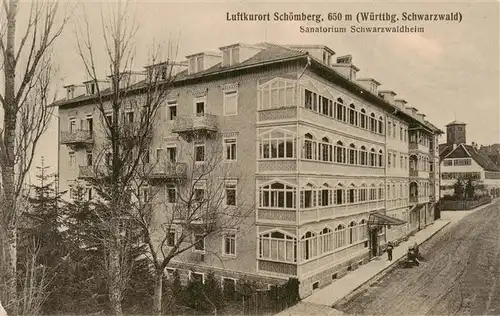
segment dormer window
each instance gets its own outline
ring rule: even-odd
[[[203,71],[204,70],[203,65],[204,65],[203,60],[203,56],[199,56],[196,58],[197,72]]]
[[[96,83],[94,82],[90,82],[86,84],[87,92],[87,94],[93,94],[91,95],[95,94],[97,89],[96,88]]]
[[[223,55],[222,66],[225,67],[231,66],[236,64],[239,63],[239,47],[231,47],[233,48],[228,48],[224,50],[223,51]]]
[[[71,87],[67,87],[67,99],[71,99],[74,98],[75,87],[73,86],[69,86]]]

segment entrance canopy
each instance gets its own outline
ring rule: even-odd
[[[373,227],[389,226],[393,225],[396,226],[405,224],[406,222],[396,218],[388,216],[384,214],[377,212],[370,214],[368,222],[368,226]]]

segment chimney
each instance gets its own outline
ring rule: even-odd
[[[395,101],[394,98],[397,94],[393,91],[389,90],[380,90],[379,92],[379,96],[381,97],[387,102],[391,104],[394,104]]]

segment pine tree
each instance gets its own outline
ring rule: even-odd
[[[43,302],[43,311],[47,308],[51,309],[58,304],[57,289],[54,280],[59,273],[62,259],[67,252],[63,238],[61,215],[59,211],[62,193],[58,189],[57,175],[48,173],[49,166],[45,166],[43,156],[41,165],[37,167],[37,184],[30,185],[26,198],[28,203],[18,231],[19,245],[19,257],[18,266],[19,282],[26,282],[32,274],[33,278],[30,282],[39,282],[40,302]],[[33,287],[27,288],[27,284],[20,284],[21,289],[33,291]]]

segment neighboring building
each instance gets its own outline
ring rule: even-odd
[[[489,194],[496,196],[500,187],[500,167],[490,159],[490,155],[486,154],[487,150],[493,150],[495,145],[480,149],[478,145],[473,142],[471,146],[466,144],[466,124],[462,122],[454,121],[446,125],[447,133],[447,144],[440,144],[441,176],[441,197],[454,194],[454,186],[458,179],[466,181],[469,179],[474,180],[476,183],[481,184],[487,189]]]
[[[500,144],[491,144],[493,145],[485,146],[481,146],[479,150],[482,153],[488,156],[493,163],[495,163],[500,169]]]
[[[179,73],[155,133],[161,136],[151,149],[151,158],[156,154],[155,148],[203,146],[205,139],[195,145],[180,122],[197,120],[198,127],[217,132],[233,143],[235,165],[242,178],[253,183],[246,199],[256,202],[255,216],[244,234],[244,229],[231,236],[231,253],[225,253],[223,237],[213,237],[204,244],[207,250],[203,256],[189,251],[169,267],[183,270],[188,274],[214,271],[227,282],[243,277],[254,278],[263,284],[276,284],[292,276],[300,279],[300,296],[305,297],[380,253],[380,247],[388,241],[402,238],[434,221],[434,206],[438,199],[439,175],[438,136],[443,132],[425,120],[425,116],[402,100],[394,100],[395,92],[378,90],[380,83],[373,79],[356,79],[358,68],[352,64],[351,56],[342,56],[333,62],[334,51],[322,45],[286,46],[265,43],[257,45],[236,44],[220,48],[220,53],[188,55],[188,69]],[[87,82],[87,94],[75,95],[73,90],[67,92],[73,97],[58,102],[61,125],[61,190],[66,189],[92,159],[93,135],[100,132],[95,123],[102,121],[92,105],[92,89]],[[76,137],[85,146],[69,146]],[[178,162],[188,159],[178,154]]]

